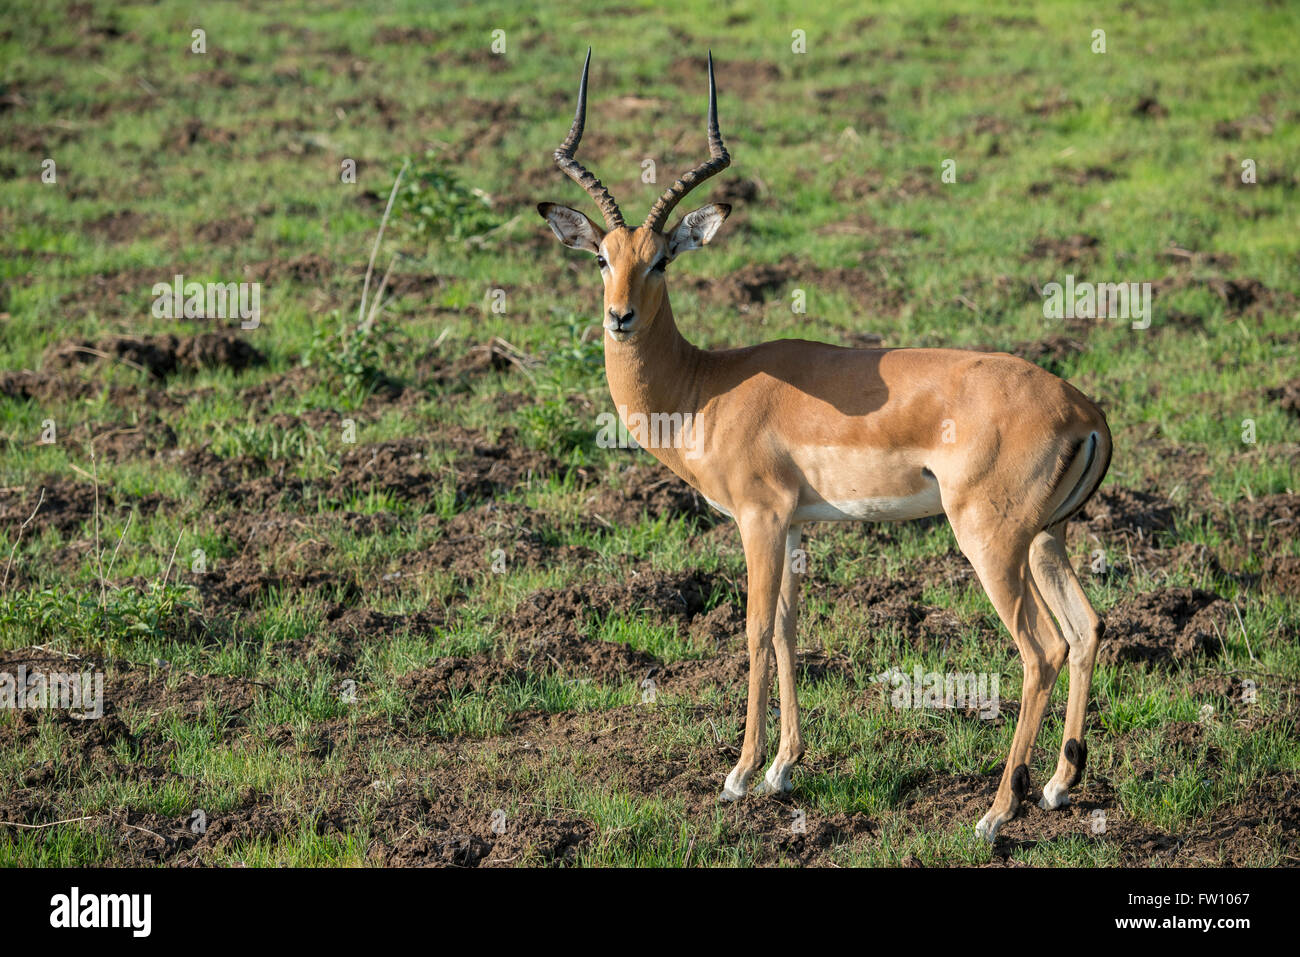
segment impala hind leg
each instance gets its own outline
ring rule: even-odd
[[[773,632],[783,571],[788,520],[775,510],[760,510],[738,516],[748,575],[747,623],[746,629],[749,654],[749,671],[746,727],[740,759],[726,780],[720,800],[736,800],[745,795],[751,776],[761,768],[765,755],[768,697],[773,659]]]
[[[781,584],[777,607],[774,639],[778,679],[780,711],[780,743],[776,757],[755,789],[755,794],[784,793],[792,789],[790,775],[805,752],[800,729],[798,696],[796,687],[798,599],[802,573],[795,571],[793,554],[800,544],[801,528],[794,525],[787,534]]]
[[[972,564],[999,617],[1011,633],[1023,663],[1023,686],[1018,719],[1005,769],[991,809],[976,825],[976,832],[992,842],[999,828],[1014,815],[1029,788],[1028,766],[1037,734],[1060,668],[1067,658],[1068,648],[1034,582],[1029,569],[1029,542],[1026,536],[967,517],[952,520],[960,546]]]
[[[1059,623],[1068,643],[1069,691],[1062,745],[1056,772],[1044,787],[1040,806],[1046,809],[1059,808],[1069,803],[1069,789],[1079,781],[1086,762],[1087,752],[1084,729],[1091,682],[1100,639],[1105,626],[1092,607],[1072,566],[1065,548],[1065,525],[1061,524],[1039,534],[1030,547],[1030,562],[1034,578],[1046,602]]]

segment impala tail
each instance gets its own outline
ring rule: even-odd
[[[1062,477],[1057,484],[1057,495],[1065,491],[1065,496],[1053,509],[1044,527],[1051,528],[1072,518],[1095,495],[1109,468],[1112,451],[1111,436],[1103,420],[1099,427],[1093,430],[1077,445],[1067,462]]]

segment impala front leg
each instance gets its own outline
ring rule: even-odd
[[[736,800],[745,795],[751,776],[760,769],[764,760],[769,686],[773,661],[773,633],[785,561],[788,512],[762,508],[737,515],[746,559],[748,579],[747,635],[749,654],[749,683],[745,735],[740,760],[728,776],[720,800]]]

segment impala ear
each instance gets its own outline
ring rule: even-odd
[[[709,243],[733,208],[727,204],[709,204],[686,214],[671,231],[667,236],[668,254],[674,257],[682,252],[699,248]]]
[[[538,211],[547,222],[558,239],[565,245],[571,248],[597,253],[599,246],[605,235],[604,231],[586,215],[569,207],[547,202],[538,203]]]

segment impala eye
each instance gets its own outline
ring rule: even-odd
[[[607,262],[604,257],[597,255],[597,262],[598,266],[602,271],[607,268]]]

